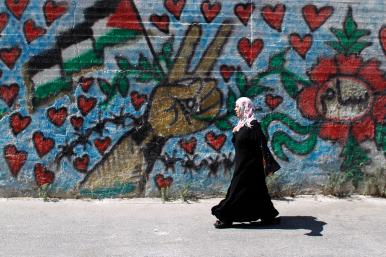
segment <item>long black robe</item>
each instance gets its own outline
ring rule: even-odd
[[[225,198],[217,205],[212,208],[212,214],[222,221],[234,221],[238,222],[249,221],[254,221],[260,219],[271,219],[275,217],[279,214],[272,204],[265,181],[265,175],[263,165],[263,153],[261,145],[262,143],[266,145],[266,140],[259,124],[256,120],[252,120],[251,127],[244,126],[237,132],[233,134],[232,142],[235,148],[235,168],[232,179]]]

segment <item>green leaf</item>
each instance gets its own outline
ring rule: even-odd
[[[259,86],[260,81],[260,77],[259,76],[255,76],[255,77],[251,79],[250,84],[250,86]]]
[[[113,79],[113,83],[114,87],[118,89],[118,91],[122,97],[126,97],[128,95],[129,87],[129,81],[124,73],[118,73]]]
[[[138,75],[137,76],[137,81],[143,83],[145,83],[155,80],[154,71],[152,64],[148,61],[146,57],[141,54],[138,60],[137,68],[139,71]]]
[[[263,93],[268,91],[272,91],[274,89],[260,85],[260,75],[256,76],[250,80],[249,87],[248,89],[243,96],[245,96],[251,98],[252,98]]]
[[[155,81],[157,82],[161,81],[164,77],[164,75],[157,64],[152,64],[146,57],[141,54],[138,60],[138,63],[137,68],[139,71],[137,77],[137,81],[142,83],[146,83],[151,81]]]
[[[234,112],[235,105],[237,98],[237,97],[233,90],[231,89],[229,89],[228,94],[227,101],[226,103],[228,112],[230,112],[233,116]]]
[[[114,86],[107,81],[103,79],[98,79],[98,84],[102,92],[106,95],[107,99],[108,100],[109,100],[116,94],[116,90]]]
[[[215,123],[216,127],[220,129],[221,130],[228,130],[232,128],[232,127],[231,123],[227,120],[220,120]]]
[[[352,34],[350,38],[350,42],[355,42],[360,38],[364,36],[367,36],[371,34],[371,31],[366,29],[359,29],[357,30]]]
[[[125,71],[130,70],[134,68],[132,64],[131,65],[127,58],[122,57],[120,56],[116,56],[115,58],[118,66],[121,70]]]
[[[170,38],[170,39],[163,43],[162,47],[161,52],[158,57],[160,61],[164,62],[168,70],[171,68],[172,64],[173,46],[174,41],[174,37]]]
[[[282,72],[281,75],[281,81],[282,83],[284,88],[289,96],[294,99],[297,97],[298,92],[298,88],[296,79],[293,77],[291,73],[286,72]]]
[[[342,29],[332,28],[330,29],[332,33],[336,36],[338,40],[342,45],[347,46],[349,42],[349,38],[346,35]]]
[[[152,71],[153,68],[151,63],[149,61],[144,55],[140,54],[138,61],[138,67],[143,71]]]
[[[266,87],[259,85],[254,85],[256,86],[252,86],[246,91],[245,96],[251,98],[256,97],[256,96],[261,94],[267,91],[272,91],[272,89],[268,87]]]
[[[357,29],[357,25],[353,18],[352,14],[352,10],[351,6],[348,10],[344,23],[343,28],[344,26],[345,33],[350,37]]]
[[[348,55],[353,54],[357,54],[359,55],[363,49],[364,50],[367,47],[373,44],[370,42],[357,42],[354,44],[348,49],[347,54]]]
[[[241,95],[243,95],[247,87],[247,79],[245,75],[242,71],[237,71],[235,75],[236,83],[236,84],[238,87]]]
[[[346,51],[344,46],[339,43],[340,42],[333,41],[329,41],[325,43],[337,51],[337,53],[340,53],[345,54]]]
[[[285,57],[286,51],[283,51],[276,54],[272,55],[269,61],[269,69],[274,70],[280,70],[284,68],[285,61]]]

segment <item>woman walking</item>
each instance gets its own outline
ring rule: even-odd
[[[233,128],[233,136],[232,141],[235,148],[235,168],[232,179],[225,198],[217,205],[212,208],[212,214],[218,218],[214,225],[217,228],[226,228],[232,226],[232,222],[242,222],[255,221],[261,218],[262,224],[277,224],[280,220],[274,218],[279,214],[272,204],[265,181],[265,176],[276,171],[280,168],[279,164],[274,160],[267,146],[267,141],[263,133],[259,124],[253,114],[254,107],[252,102],[249,98],[241,97],[236,102],[235,111],[239,121],[237,125]]]

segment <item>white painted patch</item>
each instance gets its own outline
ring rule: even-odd
[[[77,44],[71,45],[71,46],[67,48],[62,50],[62,58],[64,62],[65,62],[81,55],[81,54],[93,49],[93,45],[91,39],[87,39],[87,40],[81,42]]]
[[[42,85],[49,82],[53,81],[56,79],[61,77],[61,73],[60,72],[61,70],[59,65],[56,65],[48,69],[43,70],[32,77],[32,80],[35,85]]]
[[[109,17],[107,18],[96,21],[92,27],[91,27],[93,31],[93,35],[95,39],[96,39],[106,34],[112,29],[111,27],[107,27],[107,24]]]

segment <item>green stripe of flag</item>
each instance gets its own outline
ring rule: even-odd
[[[54,96],[58,94],[62,91],[64,90],[68,90],[72,88],[72,85],[71,80],[66,80],[59,78],[55,80],[39,86],[35,89],[33,99],[34,105],[38,104],[46,99],[46,98]]]
[[[96,51],[102,51],[104,47],[111,46],[124,43],[130,40],[136,39],[139,34],[140,36],[141,32],[136,31],[132,30],[118,29],[113,29],[104,35],[96,39],[95,48]]]

